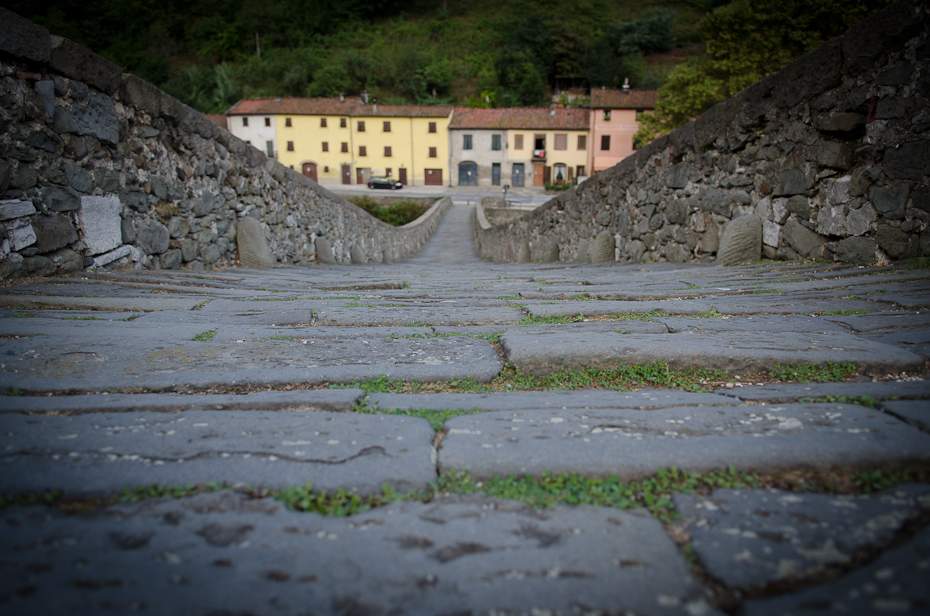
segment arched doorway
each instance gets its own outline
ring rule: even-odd
[[[317,167],[316,163],[309,162],[305,162],[302,166],[302,174],[308,177],[315,182],[318,182]]]
[[[458,179],[458,186],[478,186],[478,168],[476,163],[472,162],[459,162]]]

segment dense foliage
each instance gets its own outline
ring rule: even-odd
[[[706,53],[673,69],[661,91],[655,114],[643,114],[640,119],[643,123],[637,137],[639,143],[644,143],[681,125],[728,97],[784,66],[793,59],[831,38],[841,35],[851,26],[892,2],[892,0],[737,0],[715,10],[702,20],[698,27],[706,43]]]
[[[670,49],[676,41],[695,42],[699,36],[693,25],[708,11],[707,1],[659,0],[663,8],[648,9],[633,0],[579,0],[569,3],[552,0],[407,0],[342,0],[338,3],[308,0],[56,0],[49,4],[12,0],[4,4],[14,11],[101,54],[203,112],[223,112],[239,98],[261,96],[332,96],[368,92],[380,102],[426,104],[469,101],[474,106],[545,105],[559,75],[595,85],[617,86],[627,77],[635,87],[656,87],[669,67],[647,67],[644,55]]]

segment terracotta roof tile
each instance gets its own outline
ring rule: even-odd
[[[452,110],[452,106],[399,105],[363,104],[359,97],[347,97],[341,102],[338,98],[277,98],[241,100],[227,111],[227,115],[334,115],[360,117],[370,116],[383,117],[448,117]]]
[[[658,96],[658,90],[640,90],[602,89],[592,88],[590,107],[601,109],[654,109]]]
[[[227,116],[223,114],[205,114],[208,119],[224,129],[228,129]]]
[[[493,129],[562,130],[588,130],[588,110],[581,108],[506,108],[490,109],[463,107],[456,107],[450,129]]]
[[[373,116],[378,117],[410,117],[433,118],[444,118],[449,116],[453,109],[453,106],[439,105],[393,105],[371,104],[369,105],[358,105],[353,111],[351,115],[355,117]]]

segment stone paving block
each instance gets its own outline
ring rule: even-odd
[[[543,317],[556,316],[574,316],[580,314],[587,316],[600,316],[627,313],[644,314],[656,311],[668,314],[679,314],[694,315],[711,310],[710,302],[702,300],[662,301],[620,301],[612,300],[590,301],[572,301],[553,304],[527,304],[526,309],[533,316]]]
[[[96,394],[65,396],[0,396],[0,413],[74,414],[108,412],[176,412],[192,410],[319,411],[348,411],[365,395],[360,389],[349,389],[332,390],[261,391],[241,395],[229,394],[195,395],[169,394]]]
[[[588,612],[665,616],[720,615],[707,604],[703,590],[658,522],[642,512],[589,507],[556,507],[538,512],[522,504],[479,497],[441,499],[431,503],[399,502],[349,518],[330,517],[291,511],[273,499],[253,500],[225,491],[174,501],[165,499],[109,507],[92,516],[66,516],[32,508],[13,508],[0,512],[0,525],[18,528],[15,536],[0,542],[0,590],[12,611],[19,614],[98,613],[103,603],[116,614],[143,609],[145,614],[320,614],[573,614],[582,605]]]
[[[81,339],[70,345],[36,336],[28,339],[0,339],[0,354],[4,359],[0,367],[0,387],[34,391],[81,391],[108,390],[115,387],[134,388],[204,388],[216,386],[271,386],[298,383],[346,382],[384,375],[391,379],[433,381],[470,376],[480,381],[490,380],[501,370],[502,361],[486,340],[458,337],[422,339],[347,339],[265,340],[245,342],[191,342],[169,343],[142,340],[100,341]]]
[[[426,421],[410,417],[319,412],[272,412],[254,411],[183,411],[179,413],[106,413],[40,417],[6,413],[0,416],[0,492],[11,493],[60,489],[69,494],[107,494],[138,485],[185,485],[209,482],[226,482],[258,488],[276,488],[313,483],[316,490],[334,490],[338,488],[362,492],[380,491],[384,481],[406,490],[422,488],[435,478],[433,431]]]
[[[319,301],[300,299],[286,299],[296,296],[296,292],[292,297],[283,293],[266,299],[213,299],[201,307],[199,311],[206,315],[216,316],[221,315],[235,315],[246,316],[269,312],[285,314],[292,318],[300,318],[309,323],[312,315],[312,309],[316,306],[320,305]]]
[[[892,397],[907,398],[925,396],[930,397],[930,381],[919,380],[899,382],[846,382],[824,383],[780,383],[757,386],[744,386],[731,389],[721,389],[714,392],[722,395],[733,396],[746,401],[787,401],[808,398],[821,398],[829,396],[843,396],[855,397],[868,396],[876,400]]]
[[[37,340],[62,340],[76,346],[85,340],[118,345],[127,345],[127,338],[154,343],[164,343],[188,341],[206,330],[218,328],[218,323],[206,321],[201,317],[200,323],[156,322],[138,323],[136,319],[130,319],[112,321],[92,319],[73,322],[69,322],[59,318],[49,319],[40,313],[31,318],[0,319],[0,336],[38,336]],[[130,316],[140,313],[129,313]]]
[[[699,368],[724,370],[734,374],[750,374],[772,370],[778,365],[795,364],[824,364],[828,362],[850,362],[861,372],[873,374],[895,373],[923,368],[923,358],[900,348],[873,342],[840,332],[783,332],[774,337],[771,332],[741,331],[706,333],[687,333],[656,336],[633,334],[589,334],[555,330],[547,332],[506,332],[500,339],[507,360],[520,370],[537,375],[554,373],[563,367],[581,368],[591,366],[605,369],[621,363],[636,365],[663,361],[672,369]]]
[[[193,310],[202,303],[203,299],[177,298],[85,297],[8,295],[0,294],[0,307],[19,309],[65,309],[74,310],[147,312],[165,310]]]
[[[848,332],[842,326],[824,319],[802,315],[753,315],[749,316],[728,316],[724,318],[660,317],[655,318],[658,322],[663,323],[671,333],[696,332],[758,331],[801,333],[802,332]]]
[[[678,407],[653,410],[569,409],[565,410],[503,411],[456,417],[445,422],[446,434],[439,451],[440,470],[468,469],[475,478],[527,473],[538,476],[544,471],[632,477],[648,475],[661,467],[676,467],[699,472],[733,465],[741,469],[767,470],[805,465],[820,467],[870,465],[930,459],[930,436],[878,411],[853,405],[829,404],[788,404],[740,407]]]
[[[406,306],[402,308],[394,307],[334,307],[322,308],[314,312],[319,325],[405,325],[409,324],[430,325],[471,325],[516,323],[522,319],[524,315],[519,309],[507,306],[491,307],[444,307],[440,306],[418,307]]]
[[[866,332],[894,328],[925,328],[930,327],[930,313],[898,312],[900,313],[888,313],[853,315],[832,315],[821,317],[827,320],[846,325],[851,329],[858,332]]]
[[[903,545],[882,554],[875,560],[835,581],[822,584],[791,594],[746,602],[741,609],[741,614],[748,616],[782,616],[788,614],[841,614],[845,616],[873,616],[877,614],[926,614],[930,599],[930,587],[927,583],[928,557],[930,553],[930,528],[925,528]]]
[[[930,398],[918,400],[887,400],[878,405],[882,410],[905,421],[911,425],[916,427],[926,432],[930,432]]]
[[[564,409],[646,409],[685,406],[726,406],[740,403],[732,398],[713,394],[683,392],[674,390],[646,388],[635,392],[625,392],[593,390],[467,394],[463,393],[437,394],[403,394],[373,393],[368,395],[369,403],[383,410],[426,409],[468,409],[479,408],[483,411]]]
[[[731,588],[752,588],[786,580],[804,580],[832,565],[850,565],[857,555],[869,549],[881,548],[892,541],[905,524],[930,508],[930,486],[914,484],[896,488],[875,496],[854,496],[792,493],[778,490],[717,489],[707,496],[692,494],[675,494],[672,498],[677,510],[683,517],[677,524],[691,535],[691,544],[696,555],[710,574]]]

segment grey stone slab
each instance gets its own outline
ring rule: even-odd
[[[925,528],[900,547],[883,553],[875,560],[836,581],[822,584],[791,594],[746,602],[740,612],[746,616],[782,616],[786,614],[801,614],[815,610],[820,614],[841,614],[851,616],[870,616],[887,613],[904,614],[926,614],[930,599],[930,588],[927,584],[927,555],[930,551],[930,528]]]
[[[152,484],[179,485],[224,481],[259,488],[276,488],[313,483],[317,490],[344,489],[363,492],[379,491],[384,481],[403,489],[420,489],[435,478],[433,432],[427,421],[408,417],[321,412],[215,411],[147,412],[82,414],[62,417],[7,414],[0,415],[0,491],[7,493],[60,489],[69,494],[91,495],[113,493],[127,487]]]
[[[116,388],[204,388],[216,386],[277,386],[300,383],[346,382],[384,375],[391,379],[434,381],[469,376],[481,381],[492,379],[502,368],[502,360],[485,340],[461,337],[418,339],[349,338],[345,339],[265,340],[242,342],[201,342],[191,341],[168,343],[159,340],[123,339],[96,340],[83,338],[73,344],[63,344],[61,340],[40,336],[26,339],[0,339],[0,388],[40,391],[90,391]]]
[[[917,381],[857,382],[815,383],[790,383],[746,386],[717,390],[715,393],[737,397],[742,400],[753,401],[787,401],[808,398],[818,398],[843,395],[853,397],[868,396],[877,400],[893,397],[907,397],[930,396],[930,381],[918,380]]]
[[[846,329],[823,318],[812,317],[805,315],[756,315],[744,316],[726,316],[722,318],[656,317],[656,321],[665,324],[670,333],[699,332],[754,331],[786,332],[797,333],[799,332],[820,333],[831,331],[846,333]]]
[[[63,348],[72,345],[76,347],[89,340],[102,343],[131,347],[136,343],[142,341],[143,345],[158,342],[177,342],[193,340],[194,336],[208,330],[218,327],[217,323],[203,320],[199,323],[138,323],[137,319],[120,321],[90,319],[71,322],[59,318],[53,319],[42,318],[40,313],[35,318],[24,318],[0,319],[0,336],[36,336],[55,341]]]
[[[317,301],[302,299],[297,299],[297,294],[289,295],[283,293],[260,299],[213,299],[198,309],[205,314],[218,315],[242,315],[246,316],[264,313],[272,313],[285,314],[293,318],[303,318],[309,323],[312,316],[312,309],[321,304]]]
[[[405,325],[409,324],[432,325],[470,325],[518,323],[525,315],[518,309],[507,306],[491,307],[434,306],[424,307],[406,306],[402,307],[380,307],[360,306],[358,307],[334,307],[322,308],[315,311],[315,316],[321,325]]]
[[[175,394],[93,394],[66,396],[0,396],[0,413],[29,413],[72,414],[108,412],[175,412],[193,410],[207,410],[350,411],[364,394],[360,389],[316,390],[264,391],[238,395],[234,394],[191,395]]]
[[[0,295],[0,306],[5,308],[44,309],[97,310],[110,312],[117,311],[146,312],[168,310],[194,310],[205,300],[194,298],[140,298],[88,297],[5,295]]]
[[[455,393],[451,394],[397,394],[373,393],[368,395],[369,403],[383,410],[424,409],[468,409],[479,408],[483,411],[564,409],[647,409],[683,406],[723,406],[738,404],[733,398],[712,394],[683,392],[665,389],[645,389],[634,392],[625,392],[594,390],[476,394]]]
[[[553,330],[544,332],[507,332],[499,338],[508,361],[520,370],[536,375],[554,373],[564,367],[588,367],[608,368],[621,364],[648,364],[662,360],[672,369],[698,368],[723,370],[736,374],[750,374],[772,370],[778,365],[794,364],[823,364],[829,362],[851,362],[860,372],[880,374],[920,369],[924,364],[923,358],[900,348],[866,340],[842,332],[779,332],[777,336],[765,331],[694,332],[659,336],[632,334],[590,334]]]
[[[930,394],[928,394],[928,398],[919,400],[888,400],[883,402],[879,405],[882,410],[890,414],[900,418],[910,424],[924,431],[930,432]]]
[[[572,316],[582,314],[586,316],[599,316],[612,315],[620,313],[630,313],[643,314],[655,311],[671,314],[679,314],[694,315],[711,310],[711,303],[703,300],[661,301],[621,301],[613,300],[591,301],[569,301],[552,304],[527,304],[526,309],[531,315],[540,317],[557,316]]]
[[[691,544],[696,555],[710,575],[732,588],[751,588],[788,580],[802,580],[822,572],[832,565],[850,565],[856,556],[866,550],[882,548],[892,541],[905,524],[930,508],[930,486],[915,485],[899,487],[876,496],[854,496],[793,493],[776,490],[716,489],[710,495],[676,494],[672,498],[678,513],[684,517],[679,524],[691,535]]]
[[[250,319],[246,322],[241,322],[232,324],[224,322],[223,326],[217,330],[215,341],[244,341],[252,339],[288,338],[301,341],[312,339],[340,339],[359,338],[370,340],[375,338],[385,340],[409,337],[430,337],[434,333],[431,328],[425,327],[396,326],[392,327],[344,327],[310,326],[304,323],[288,324],[288,318],[279,318],[259,319]],[[278,324],[260,325],[261,320],[278,321]]]
[[[343,615],[350,614],[572,614],[582,605],[588,612],[653,616],[720,615],[706,603],[705,593],[658,522],[641,512],[589,507],[557,507],[537,512],[523,504],[480,497],[439,499],[430,503],[399,502],[349,518],[329,517],[291,511],[273,499],[253,500],[225,491],[181,500],[154,500],[106,508],[93,516],[67,516],[37,508],[10,508],[0,513],[3,528],[16,527],[16,535],[0,542],[0,595],[8,597],[9,609],[18,614],[98,613],[103,602],[116,614],[139,609],[154,615],[238,613]]]
[[[930,436],[878,411],[853,405],[827,404],[789,404],[741,407],[681,407],[652,410],[570,409],[564,410],[504,411],[462,416],[447,420],[439,457],[442,471],[467,468],[478,479],[512,473],[539,476],[544,471],[632,477],[652,474],[657,468],[674,466],[696,472],[733,465],[742,469],[767,470],[803,465],[820,467],[851,466],[930,459]]]
[[[837,315],[823,316],[824,319],[845,325],[856,332],[867,332],[895,328],[930,328],[930,313],[908,312],[901,311],[896,313],[887,313],[856,315]]]

